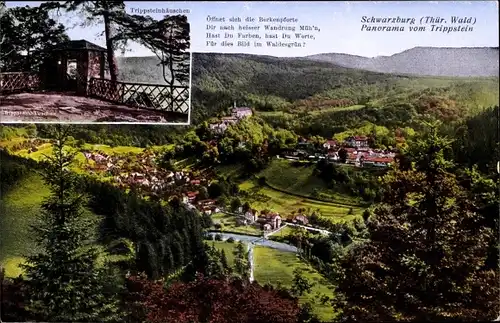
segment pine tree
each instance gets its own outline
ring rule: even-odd
[[[205,277],[220,279],[224,278],[224,269],[222,265],[221,258],[221,254],[220,252],[213,243],[212,246],[206,245],[206,249],[208,257],[208,262],[207,267],[205,270]]]
[[[226,255],[224,249],[222,249],[220,253],[221,262],[225,277],[226,276],[228,276],[232,274],[232,267],[230,266]]]
[[[245,245],[240,241],[233,252],[235,257],[235,273],[242,277],[244,279],[248,279],[249,277],[250,266],[248,260],[248,254],[246,250],[245,249]]]
[[[53,146],[53,156],[47,156],[48,163],[44,178],[52,193],[43,203],[40,218],[40,223],[32,227],[40,253],[27,257],[27,263],[24,267],[30,288],[29,310],[46,321],[96,321],[103,322],[118,321],[116,295],[107,293],[107,286],[106,267],[101,265],[97,262],[99,255],[99,250],[88,243],[92,240],[92,224],[84,219],[84,198],[78,195],[75,189],[76,179],[69,169],[74,157],[74,153],[66,152],[65,143],[69,128],[58,129]]]
[[[353,248],[342,262],[343,277],[338,284],[336,306],[342,310],[342,318],[351,321],[411,321],[415,320],[430,321],[448,321],[491,320],[499,315],[498,296],[498,270],[491,270],[485,266],[489,246],[494,237],[479,215],[471,192],[464,189],[452,172],[454,164],[445,158],[450,142],[438,136],[435,126],[425,140],[420,140],[408,154],[411,162],[403,168],[397,167],[383,178],[385,189],[383,201],[376,209],[368,224],[370,241],[358,248]]]
[[[309,281],[303,274],[301,269],[300,268],[296,268],[293,273],[294,277],[293,278],[293,282],[291,290],[292,294],[298,297],[302,296],[311,292],[311,288],[312,288],[314,284]]]

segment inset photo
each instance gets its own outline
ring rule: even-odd
[[[0,61],[0,123],[71,123],[88,124],[95,123],[188,125],[190,120],[191,79],[190,25],[186,15],[166,15],[159,20],[146,15],[124,14],[112,14],[101,22],[99,17],[89,16],[90,20],[75,26],[70,17],[97,4],[89,1],[79,5],[59,7],[58,3],[46,2],[41,4],[41,14],[54,16],[36,18],[44,23],[39,27],[47,33],[36,38],[24,28],[30,18],[26,15],[26,22],[19,19],[20,14],[12,15],[13,10],[21,12],[29,7],[13,7],[1,15],[2,27]]]

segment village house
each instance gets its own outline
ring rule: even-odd
[[[338,146],[338,142],[335,140],[327,140],[323,145],[323,147],[327,150],[333,149],[334,148]]]
[[[180,180],[188,181],[189,179],[186,180],[187,176],[187,174],[186,174],[182,171],[178,172],[175,172],[174,177],[176,181],[182,181]]]
[[[189,192],[187,192],[185,196],[187,197],[187,201],[185,201],[190,203],[194,201],[199,193],[198,191],[193,192],[191,191]],[[184,201],[184,198],[183,199]]]
[[[368,153],[373,153],[373,151],[368,147],[359,147],[357,150],[359,154],[359,152]]]
[[[270,224],[266,223],[262,225],[262,230],[265,231],[270,231],[272,230],[272,226]]]
[[[201,181],[199,180],[191,180],[190,184],[191,183],[193,185],[200,185]]]
[[[237,223],[241,225],[247,225],[255,223],[258,219],[258,211],[253,209],[251,209],[247,211],[242,215],[237,218]]]
[[[281,225],[281,218],[278,213],[270,212],[271,213],[264,214],[259,217],[257,221],[261,224],[265,231],[266,226],[273,230],[278,229]]]
[[[196,203],[201,206],[215,205],[216,201],[217,200],[209,199],[204,199],[206,200],[201,200]]]
[[[241,119],[252,116],[253,114],[252,110],[250,108],[246,107],[234,107],[232,111],[232,115],[237,118],[240,119]]]
[[[235,124],[239,121],[236,117],[232,116],[228,116],[230,117],[223,117],[221,118],[221,122],[225,124],[227,126],[234,124]]]
[[[258,218],[258,211],[254,209],[251,209],[246,212],[245,211],[244,218],[250,223],[254,223]]]
[[[134,172],[135,173],[131,173],[132,178],[135,180],[143,180],[145,177],[145,175],[140,173]]]
[[[106,171],[107,169],[107,165],[105,164],[97,164],[94,166],[94,170],[99,171]]]
[[[297,215],[289,218],[290,221],[295,224],[306,225],[309,223],[309,222],[306,216],[302,215]]]
[[[360,161],[363,166],[367,166],[384,167],[389,167],[394,161],[394,159],[389,157],[365,157],[363,156]]]
[[[200,207],[199,206],[199,210],[208,215],[212,215],[211,214],[220,212],[220,210],[218,206],[216,205],[204,205]]]
[[[217,134],[221,134],[225,132],[227,130],[228,126],[224,123],[213,123],[209,124],[209,129],[213,132]]]
[[[348,151],[347,156],[346,163],[349,164],[356,164],[358,161],[357,157],[355,153],[349,153]]]
[[[364,136],[351,136],[346,139],[346,144],[352,147],[358,147],[356,148],[365,147],[369,147],[368,141],[368,137]]]
[[[339,160],[338,152],[333,151],[329,151],[327,154],[329,160],[331,160],[335,161]]]
[[[197,202],[197,209],[205,214],[209,215],[213,213],[216,213],[220,211],[219,207],[216,205],[216,201],[212,199],[204,199],[206,200],[201,200]]]

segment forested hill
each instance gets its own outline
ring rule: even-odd
[[[245,104],[261,111],[284,111],[291,112],[304,111],[311,112],[311,108],[335,108],[335,101],[341,100],[354,105],[384,106],[397,102],[410,104],[424,96],[437,96],[455,101],[460,105],[468,105],[472,108],[498,103],[498,78],[488,79],[479,79],[443,77],[423,77],[382,73],[343,67],[330,63],[301,58],[281,58],[265,56],[234,54],[199,53],[194,55],[192,84],[193,90],[193,112],[196,123],[232,105],[235,99],[240,104]],[[429,89],[442,89],[438,91],[426,91]]]
[[[498,104],[498,78],[480,78],[428,77],[383,73],[344,67],[329,62],[313,60],[309,58],[282,58],[266,56],[242,54],[194,53],[192,73],[192,123],[197,124],[211,117],[227,113],[228,108],[236,101],[238,105],[246,105],[263,112],[309,113],[315,110],[327,110],[333,112],[337,107],[360,106],[368,106],[378,108],[393,106],[398,110],[401,104],[414,106],[426,110],[439,110],[439,114],[465,116],[464,112]],[[120,73],[124,78],[126,73],[140,74],[145,73],[156,82],[164,79],[156,57],[125,57],[118,60]],[[432,61],[433,57],[424,47],[419,59]],[[409,57],[417,54],[416,49],[399,54],[399,57]],[[482,71],[482,60],[478,59],[474,68]],[[442,71],[447,61],[441,60]],[[135,79],[142,76],[130,75]],[[483,71],[490,71],[490,67]]]
[[[245,104],[262,111],[279,111],[290,107],[294,102],[315,97],[320,97],[326,99],[351,99],[355,102],[362,101],[367,92],[380,87],[385,88],[391,84],[395,84],[408,77],[358,70],[342,67],[326,62],[317,62],[302,58],[283,58],[255,55],[206,53],[198,53],[193,55],[192,89],[193,93],[193,111],[196,121],[202,120],[233,104],[234,99],[240,104]]]
[[[346,67],[386,73],[409,74],[417,75],[438,76],[485,77],[499,75],[499,47],[451,48],[421,47],[417,47],[389,56],[382,56],[371,58],[346,54],[332,53],[319,54],[306,57],[315,61],[328,62]]]

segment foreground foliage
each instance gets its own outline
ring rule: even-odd
[[[128,288],[132,292],[132,296],[140,306],[148,322],[155,323],[165,322],[190,323],[203,323],[207,322],[214,323],[289,323],[298,322],[300,310],[297,299],[283,292],[276,291],[269,287],[263,287],[256,283],[249,284],[239,279],[231,279],[219,280],[198,276],[194,281],[187,283],[176,283],[165,289],[162,281],[152,282],[141,276],[131,276],[128,280]]]
[[[68,168],[74,157],[71,153],[65,152],[64,147],[67,135],[64,129],[57,134],[54,144],[53,155],[49,160],[44,178],[52,193],[42,205],[42,211],[39,224],[33,225],[33,229],[37,244],[41,252],[27,257],[25,268],[29,289],[29,300],[28,309],[43,320],[52,321],[117,321],[117,294],[115,288],[106,284],[106,277],[104,269],[98,265],[99,251],[87,243],[92,240],[91,225],[83,220],[83,197],[78,195],[75,190],[76,180]]]
[[[440,137],[433,131],[425,141],[419,141],[401,162],[399,166],[383,178],[385,192],[381,204],[376,207],[374,214],[368,221],[369,242],[352,250],[342,261],[343,275],[336,290],[342,297],[337,300],[336,307],[341,309],[343,320],[368,321],[377,320],[392,321],[401,320],[450,321],[493,320],[498,314],[498,265],[493,268],[487,267],[488,249],[495,237],[491,228],[484,225],[483,218],[476,205],[476,199],[469,190],[465,190],[453,170],[453,164],[445,158],[450,146],[448,141]]]

